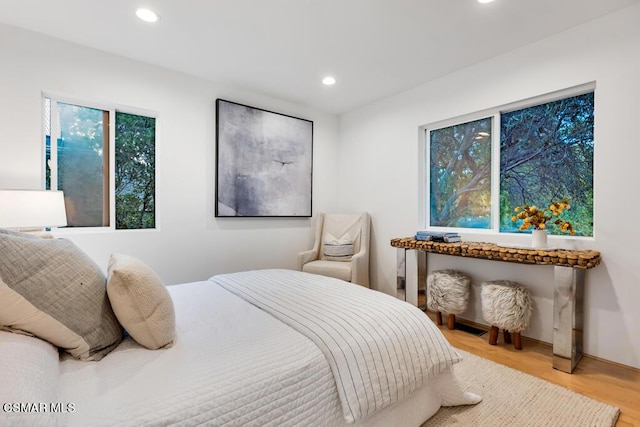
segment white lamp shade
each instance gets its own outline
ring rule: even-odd
[[[67,222],[63,191],[15,190],[0,190],[0,227],[9,228],[28,228],[62,226],[66,226]]]

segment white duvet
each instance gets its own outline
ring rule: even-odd
[[[210,282],[206,281],[169,287],[176,309],[177,340],[172,348],[154,351],[145,350],[129,339],[97,364],[67,359],[60,366],[60,401],[75,403],[76,412],[67,414],[63,424],[85,426],[200,425],[212,419],[211,425],[266,425],[279,426],[336,424],[341,413],[330,369],[319,349],[310,341],[274,318]]]
[[[72,411],[42,414],[12,414],[0,412],[0,425],[127,426],[209,425],[214,426],[347,426],[332,369],[321,349],[311,340],[266,312],[247,302],[215,283],[217,279],[168,287],[176,309],[176,343],[169,349],[150,351],[128,338],[115,350],[99,362],[83,362],[64,357],[59,364],[59,373],[50,369],[50,363],[41,363],[47,370],[46,381],[23,384],[18,396],[3,381],[7,369],[13,372],[22,361],[18,354],[7,360],[9,348],[0,340],[4,354],[0,354],[0,362],[11,360],[12,366],[0,366],[0,397],[6,401],[29,401],[57,396],[56,409],[72,407]],[[444,403],[475,403],[476,396],[463,395],[447,367],[443,372],[399,401],[351,425],[404,426],[418,425],[434,413]],[[24,340],[40,341],[31,337],[19,337]],[[17,375],[6,377],[15,382]],[[54,392],[44,392],[52,386]],[[261,273],[255,272],[259,281]]]

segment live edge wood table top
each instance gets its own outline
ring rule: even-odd
[[[405,238],[395,238],[391,240],[391,246],[398,248],[420,250],[432,253],[482,259],[540,265],[549,265],[585,269],[589,269],[598,265],[601,260],[600,252],[592,250],[544,249],[522,248],[503,246],[493,243],[467,241],[463,242],[449,243],[417,240],[410,237]]]

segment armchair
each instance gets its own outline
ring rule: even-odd
[[[360,214],[331,214],[319,213],[317,217],[314,244],[312,249],[298,254],[298,270],[337,278],[369,288],[369,257],[370,235],[370,216],[367,212]]]

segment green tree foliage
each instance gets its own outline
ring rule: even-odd
[[[430,225],[448,227],[490,228],[491,184],[491,132],[492,118],[488,118],[430,131]]]
[[[115,167],[116,229],[139,229],[155,227],[155,118],[117,112],[116,116],[115,155]]]
[[[500,231],[517,231],[518,225],[511,221],[514,207],[526,204],[547,207],[554,201],[568,198],[572,209],[564,212],[563,217],[573,225],[577,235],[592,236],[593,215],[594,92],[563,99],[524,109],[501,114],[500,174]],[[555,235],[561,232],[552,226],[549,231]]]

